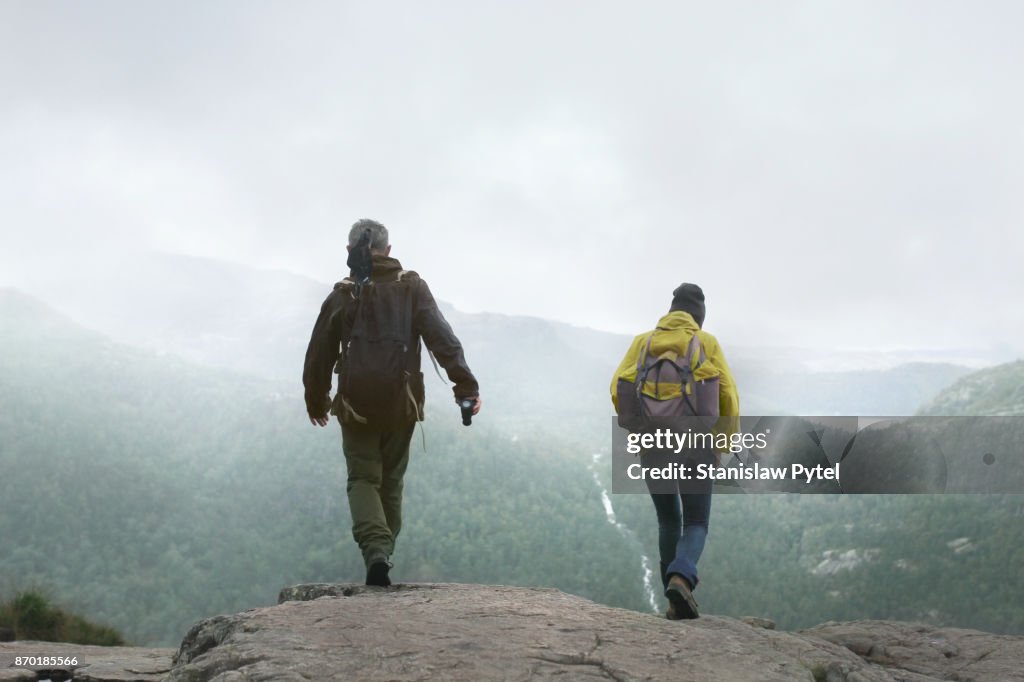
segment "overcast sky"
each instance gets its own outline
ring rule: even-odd
[[[425,277],[437,295],[462,309],[536,315],[608,330],[635,333],[651,327],[682,280],[702,284],[708,299],[707,327],[726,342],[845,348],[1001,346],[1024,350],[1022,193],[1024,138],[1022,7],[1019,3],[878,2],[614,3],[576,2],[23,2],[0,0],[0,284],[25,285],[125,251],[158,249],[293,271],[327,282],[343,277],[347,227],[360,216],[378,218],[391,229],[395,257]]]

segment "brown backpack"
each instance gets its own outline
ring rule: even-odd
[[[334,411],[345,422],[353,422],[376,427],[392,427],[422,419],[422,375],[418,370],[419,341],[413,335],[413,296],[417,275],[401,271],[395,280],[363,283],[356,292],[352,280],[343,281],[342,286],[353,286],[353,296],[358,295],[351,318],[345,323],[338,366],[338,393],[335,398]]]

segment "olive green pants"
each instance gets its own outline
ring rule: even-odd
[[[409,447],[415,423],[386,431],[345,424],[341,424],[343,447],[347,468],[347,491],[352,521],[353,536],[361,551],[367,567],[376,560],[389,558],[393,553],[396,539],[401,529],[403,479],[408,465]]]

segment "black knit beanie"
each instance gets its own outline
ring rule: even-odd
[[[702,290],[698,285],[690,283],[683,283],[674,290],[670,311],[683,311],[689,313],[702,329],[705,316],[705,298]]]

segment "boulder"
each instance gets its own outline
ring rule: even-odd
[[[447,584],[396,585],[388,589],[348,584],[310,584],[282,589],[278,605],[207,619],[192,628],[181,643],[169,681],[359,680],[524,680],[532,678],[707,681],[738,680],[828,682],[923,682],[940,678],[863,657],[849,647],[816,634],[783,632],[767,628],[765,621],[755,619],[749,624],[737,619],[710,615],[691,621],[668,621],[658,616],[604,606],[551,589]]]

